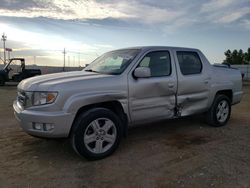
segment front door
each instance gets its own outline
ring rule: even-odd
[[[147,78],[135,78],[133,75],[134,68],[129,75],[128,82],[129,80],[129,100],[130,114],[132,122],[134,123],[142,121],[151,121],[170,118],[174,116],[174,112],[176,100],[177,81],[175,68],[174,63],[169,51],[163,50],[158,51],[151,51],[145,54],[143,58],[138,63],[137,67],[146,67],[150,68],[151,72],[151,77]]]

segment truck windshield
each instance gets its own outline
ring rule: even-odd
[[[109,52],[104,54],[91,63],[91,64],[84,69],[83,68],[84,71],[95,72],[103,74],[121,74],[127,67],[140,51],[139,49],[125,49],[123,50],[118,50]]]

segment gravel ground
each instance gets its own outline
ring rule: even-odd
[[[245,86],[244,90],[245,94],[241,103],[233,107],[231,118],[226,127],[214,128],[207,126],[204,122],[203,117],[192,117],[175,120],[166,121],[161,123],[139,126],[130,128],[128,137],[123,140],[118,150],[111,156],[105,159],[91,162],[77,156],[71,148],[68,140],[46,140],[32,137],[23,132],[13,117],[12,102],[16,96],[16,86],[6,86],[0,88],[0,187],[104,187],[141,187],[145,188],[150,187],[223,187],[227,188],[234,187],[250,187],[250,123],[249,119],[250,101],[250,86]]]

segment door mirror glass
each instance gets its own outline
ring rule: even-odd
[[[134,76],[137,78],[146,78],[151,77],[151,73],[150,68],[146,67],[137,67],[134,71]]]

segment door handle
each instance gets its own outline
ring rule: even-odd
[[[207,77],[209,78],[204,79],[204,83],[207,84],[208,84],[211,79],[211,77]]]
[[[169,88],[173,88],[174,87],[174,83],[169,83],[168,86]]]

